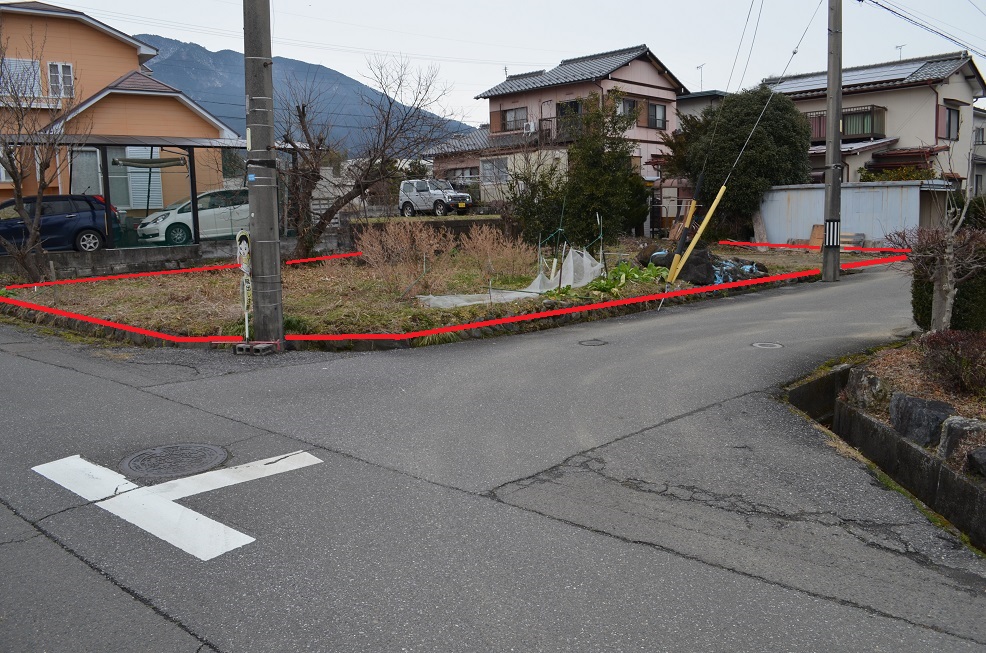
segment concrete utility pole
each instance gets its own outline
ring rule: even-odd
[[[277,225],[277,189],[276,160],[274,152],[274,113],[270,21],[270,0],[244,0],[244,41],[246,106],[247,174],[249,194],[253,298],[255,338],[259,341],[283,343],[284,338],[279,239]]]
[[[842,165],[841,150],[842,122],[842,0],[829,0],[828,41],[829,52],[828,59],[826,131],[826,159],[825,178],[826,182],[823,257],[822,273],[823,281],[830,282],[840,280],[841,198]]]

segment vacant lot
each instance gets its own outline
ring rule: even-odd
[[[286,332],[293,334],[402,333],[539,311],[546,299],[580,304],[654,294],[666,290],[663,283],[630,283],[611,294],[578,289],[554,298],[535,297],[521,302],[442,309],[422,307],[414,297],[423,294],[482,293],[491,288],[519,289],[528,285],[537,273],[537,251],[531,247],[505,239],[492,229],[480,229],[456,242],[450,235],[395,228],[392,234],[367,236],[357,244],[364,257],[284,267],[283,295]],[[15,298],[60,309],[174,335],[191,336],[235,335],[243,332],[239,271],[220,271],[105,281],[9,291]],[[713,250],[722,257],[737,257],[765,263],[771,275],[820,267],[820,253],[800,250],[757,252],[752,250],[717,246]],[[606,251],[606,261],[611,266],[621,260],[630,260],[651,241],[624,239]],[[874,256],[845,254],[846,262]],[[553,253],[544,252],[549,261]]]

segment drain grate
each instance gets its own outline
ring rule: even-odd
[[[174,444],[156,447],[140,451],[129,456],[119,465],[125,475],[132,477],[160,478],[190,475],[206,471],[223,463],[229,455],[222,447],[205,444]]]
[[[583,346],[591,346],[589,347],[598,346],[602,346],[608,344],[608,342],[603,340],[595,339],[591,339],[589,340],[579,341],[578,345],[579,344]]]

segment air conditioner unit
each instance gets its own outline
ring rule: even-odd
[[[523,126],[523,132],[526,134],[532,134],[537,132],[537,122],[533,121],[529,122],[525,122]]]

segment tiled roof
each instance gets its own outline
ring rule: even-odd
[[[968,52],[963,51],[932,56],[893,61],[843,69],[843,92],[860,91],[909,86],[921,83],[942,81],[967,64],[972,66],[982,86],[983,81]],[[763,83],[794,98],[804,98],[824,95],[827,87],[827,71],[790,76],[782,79],[776,77],[763,79]]]
[[[144,73],[139,71],[132,71],[108,85],[107,89],[117,90],[180,94],[181,91],[155,79]]]
[[[77,11],[40,2],[12,2],[0,4],[0,9],[9,8],[37,11],[82,15],[82,13]]]
[[[460,134],[422,154],[426,157],[444,156],[480,152],[486,153],[497,150],[509,150],[536,143],[538,138],[537,134],[510,133],[500,134],[491,138],[489,127],[485,126],[465,134]]]
[[[484,99],[509,94],[554,86],[595,80],[605,77],[620,68],[641,57],[648,56],[664,69],[665,74],[672,78],[679,87],[684,88],[654,56],[646,45],[640,45],[629,48],[564,60],[556,67],[548,71],[537,71],[509,76],[505,81],[478,95],[476,99]]]

